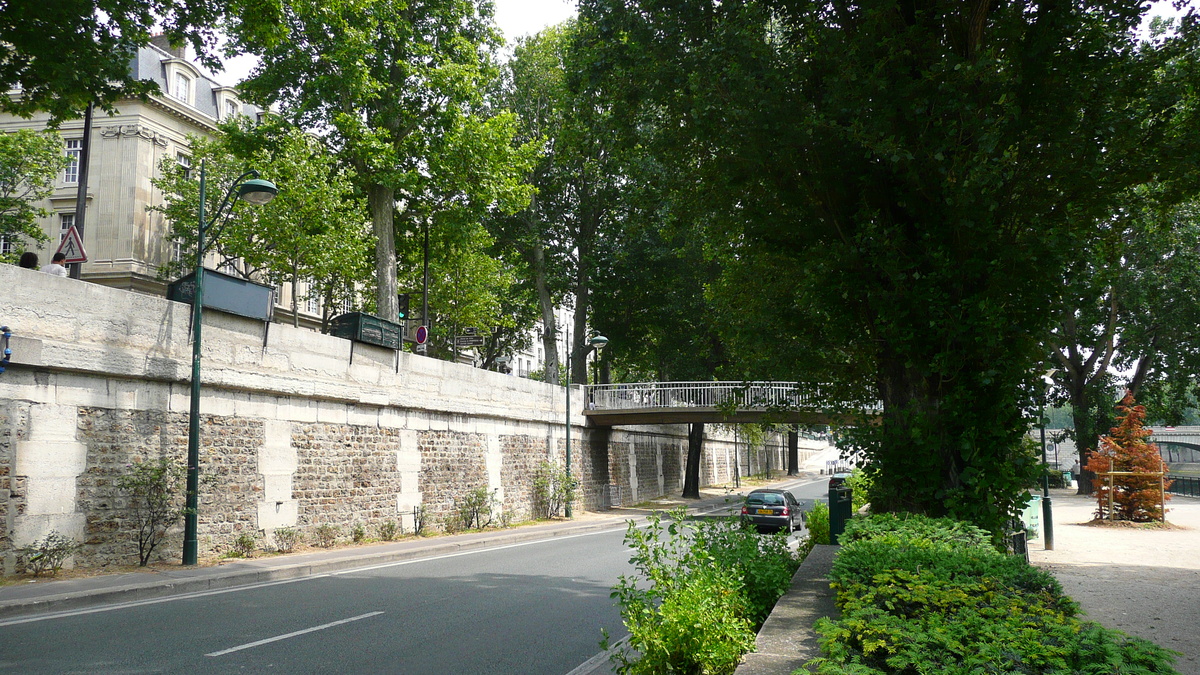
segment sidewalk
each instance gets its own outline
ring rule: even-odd
[[[1133,527],[1101,527],[1084,525],[1092,519],[1096,506],[1094,498],[1076,496],[1073,490],[1051,490],[1054,525],[1054,551],[1045,551],[1043,539],[1030,540],[1030,561],[1052,573],[1062,583],[1065,593],[1081,604],[1087,618],[1182,653],[1174,666],[1182,675],[1200,675],[1200,499],[1175,496],[1167,504],[1167,521],[1179,529],[1145,529]]]
[[[514,543],[613,529],[624,529],[628,520],[643,520],[650,512],[686,506],[691,516],[725,506],[733,495],[748,492],[755,487],[744,483],[740,490],[728,490],[718,487],[701,490],[701,500],[686,500],[668,497],[651,502],[652,508],[616,508],[608,511],[578,513],[574,519],[459,535],[415,538],[394,542],[281,555],[266,555],[250,559],[232,559],[217,565],[190,567],[179,566],[156,570],[47,581],[16,583],[0,587],[0,620],[47,612],[79,609],[118,602],[128,602],[292,579],[366,566],[487,548]],[[778,482],[795,482],[795,476]]]

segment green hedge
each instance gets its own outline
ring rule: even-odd
[[[1078,618],[1079,606],[1064,595],[1058,582],[1048,573],[1028,565],[1023,558],[1001,554],[989,544],[989,534],[973,526],[948,519],[883,514],[850,521],[831,575],[842,617],[837,621],[822,619],[817,624],[823,655],[806,666],[819,675],[917,674],[1064,673],[1108,674],[1173,673],[1174,654],[1152,643]]]

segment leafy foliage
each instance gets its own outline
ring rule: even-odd
[[[282,527],[274,529],[273,536],[277,550],[282,553],[292,552],[302,539],[302,533],[294,527]]]
[[[460,497],[455,498],[451,514],[447,517],[446,528],[448,532],[456,532],[465,529],[482,529],[490,526],[500,507],[496,497],[498,490],[489,491],[485,485],[471,490]]]
[[[533,478],[532,489],[532,510],[535,518],[553,518],[559,516],[564,510],[566,506],[574,501],[577,487],[575,482],[567,472],[565,468],[548,462],[541,462]]]
[[[377,313],[388,321],[397,319],[397,235],[429,227],[447,234],[470,232],[488,208],[515,210],[529,201],[530,189],[519,180],[533,154],[512,144],[516,121],[511,114],[488,109],[481,94],[497,73],[490,56],[501,40],[491,23],[491,2],[450,0],[305,0],[283,4],[279,25],[270,31],[256,25],[234,30],[238,49],[261,57],[262,61],[239,91],[263,105],[277,105],[282,115],[303,129],[319,129],[344,164],[353,169],[357,184],[366,196],[374,233]]]
[[[16,550],[23,560],[25,569],[36,577],[47,571],[53,576],[61,569],[67,559],[81,548],[81,544],[73,539],[57,531],[53,530],[44,537],[30,545]]]
[[[331,548],[336,542],[341,533],[341,527],[326,523],[321,523],[313,531],[316,546],[323,548]]]
[[[1144,428],[1145,408],[1136,404],[1132,392],[1128,392],[1118,407],[1118,426],[1111,429],[1110,434],[1101,439],[1100,447],[1087,463],[1086,469],[1095,474],[1114,472],[1127,472],[1153,475],[1113,475],[1111,485],[1105,477],[1098,475],[1095,479],[1094,491],[1097,501],[1097,518],[1144,522],[1164,519],[1163,501],[1171,498],[1163,491],[1172,481],[1161,483],[1159,474],[1166,469],[1156,445],[1145,441],[1153,432]]]
[[[665,528],[660,514],[652,515],[645,529],[631,523],[624,542],[635,551],[631,561],[638,570],[637,576],[622,576],[612,595],[621,607],[621,614],[631,635],[629,645],[640,657],[623,648],[612,656],[619,672],[627,675],[669,673],[732,673],[743,654],[753,648],[756,628],[763,622],[780,595],[785,591],[799,563],[788,550],[785,536],[760,537],[735,519],[697,522],[690,537],[682,523],[685,513],[682,509],[671,514],[672,521]]]
[[[63,151],[63,141],[57,133],[40,133],[26,128],[0,134],[0,238],[14,244],[12,255],[14,259],[25,250],[25,238],[40,246],[49,240],[36,219],[51,214],[36,204],[53,193],[56,176],[68,163]]]
[[[988,533],[967,523],[889,514],[851,521],[831,575],[841,614],[840,620],[821,619],[817,624],[823,656],[807,664],[811,672],[828,675],[847,673],[980,672],[1058,673],[1065,672],[1124,673],[1173,673],[1171,652],[1149,642],[1078,619],[1078,606],[1063,594],[1059,583],[1047,572],[1030,566],[1021,558],[1000,553],[988,543]]]
[[[682,5],[653,0],[582,0],[580,11],[586,87],[605,103],[629,147],[644,148],[674,176],[672,205],[703,234],[706,252],[724,265],[710,292],[726,317],[721,336],[742,378],[829,382],[823,405],[849,412],[879,400],[884,405],[881,424],[860,426],[853,440],[858,451],[878,468],[873,507],[961,517],[998,533],[1016,510],[1037,463],[1018,444],[1037,396],[1031,373],[1044,358],[1044,344],[1063,285],[1063,271],[1083,254],[1074,242],[1093,225],[1117,211],[1127,191],[1160,177],[1182,188],[1196,144],[1189,93],[1196,69],[1186,57],[1197,38],[1194,24],[1154,49],[1138,49],[1136,34],[1143,8],[1118,0],[1028,4],[935,2],[912,6],[887,0],[814,4],[758,1]]]
[[[158,90],[156,84],[129,68],[138,48],[149,44],[152,34],[164,33],[173,44],[190,44],[201,61],[211,67],[218,67],[214,47],[217,41],[217,27],[225,17],[235,17],[246,27],[271,25],[277,19],[279,3],[272,0],[149,0],[141,3],[121,0],[97,0],[93,2],[56,3],[52,6],[34,2],[6,2],[0,16],[0,90],[20,89],[18,95],[0,97],[0,110],[28,118],[36,111],[46,111],[52,124],[81,116],[88,103],[94,103],[106,111],[115,112],[114,103],[121,98],[143,97]]]
[[[333,157],[311,137],[299,130],[276,124],[254,126],[243,116],[222,124],[223,134],[215,139],[190,138],[193,165],[206,164],[206,217],[212,218],[226,189],[247,169],[256,169],[277,184],[280,193],[270,203],[253,207],[236,202],[228,219],[210,234],[205,249],[215,252],[219,267],[268,284],[292,283],[294,290],[307,281],[311,294],[323,294],[327,311],[339,297],[336,292],[347,287],[370,288],[370,235],[364,205],[356,195],[347,172],[335,165]],[[194,172],[165,157],[160,168],[162,176],[151,182],[165,193],[165,205],[152,208],[163,213],[173,223],[169,236],[186,254],[160,268],[160,276],[171,277],[194,268],[199,200],[199,186]],[[292,292],[292,311],[295,318],[301,294]]]
[[[128,504],[136,527],[140,566],[146,566],[154,550],[167,536],[169,528],[178,523],[187,511],[184,505],[184,488],[187,472],[186,467],[169,458],[161,457],[130,464],[125,471],[116,477],[116,486],[129,495]]]

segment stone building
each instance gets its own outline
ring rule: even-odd
[[[165,157],[189,166],[191,160],[187,135],[212,135],[218,122],[235,115],[258,116],[262,111],[240,101],[235,88],[222,86],[203,74],[185,55],[183,48],[173,49],[157,38],[155,43],[140,49],[130,67],[138,78],[156,81],[161,92],[143,101],[136,99],[119,101],[116,114],[110,116],[99,110],[93,118],[83,238],[89,259],[81,269],[83,279],[107,286],[156,294],[164,294],[165,284],[157,279],[157,268],[176,253],[167,238],[169,227],[163,215],[146,209],[163,204],[163,195],[151,183]],[[54,192],[43,206],[53,213],[40,223],[51,240],[39,254],[46,262],[69,227],[77,221],[76,206],[84,119],[65,121],[59,130],[71,162],[56,182]],[[0,114],[0,131],[45,128],[47,116],[38,115],[28,120]]]

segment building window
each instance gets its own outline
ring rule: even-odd
[[[0,236],[0,254],[10,254],[15,252],[15,246],[14,242],[10,241],[8,237],[4,236]]]
[[[306,299],[305,310],[310,314],[319,315],[321,311],[321,300],[318,294],[315,291],[310,293]]]
[[[59,239],[60,243],[64,240],[68,232],[75,224],[75,213],[64,213],[60,215],[60,235]]]
[[[239,107],[236,101],[227,99],[225,102],[225,114],[227,120],[239,114]]]
[[[189,181],[191,177],[191,157],[183,153],[177,153],[176,161],[179,166],[183,168],[183,177]]]
[[[77,183],[79,175],[79,165],[82,141],[79,139],[65,140],[65,147],[68,163],[64,171],[64,182],[69,183]]]
[[[175,75],[171,92],[172,97],[180,101],[187,103],[190,101],[191,79],[184,74],[176,72]]]

